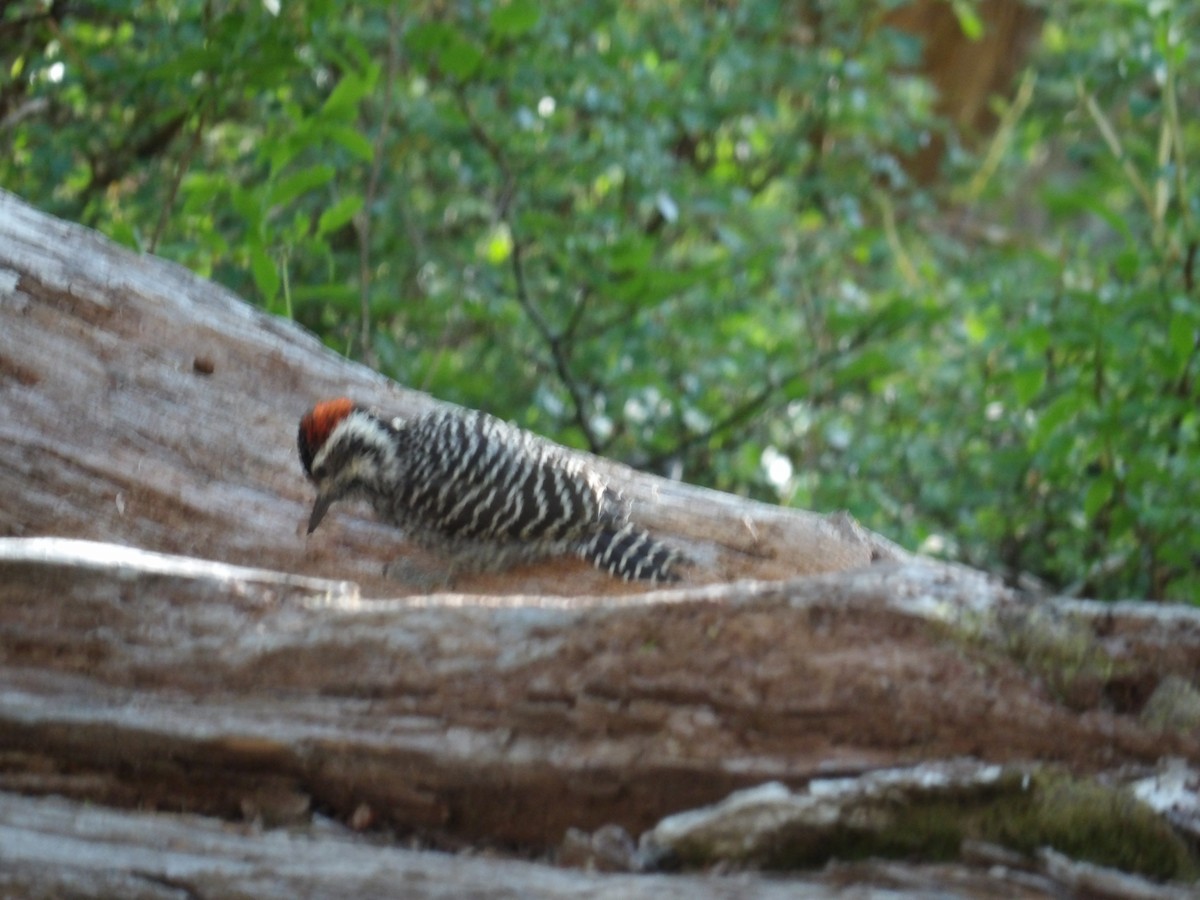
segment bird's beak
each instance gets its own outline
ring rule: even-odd
[[[332,492],[319,491],[313,506],[308,525],[308,534],[313,533],[324,517],[335,498]]]

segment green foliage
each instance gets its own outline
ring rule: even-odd
[[[939,185],[913,184],[901,161],[942,130],[931,86],[912,72],[920,42],[883,25],[885,2],[629,3],[433,2],[103,2],[59,8],[30,0],[6,6],[0,114],[0,183],[52,212],[92,224],[127,244],[175,259],[316,330],[331,345],[412,386],[502,415],[560,440],[693,481],[816,509],[844,508],[900,541],[1068,590],[1103,596],[1200,597],[1200,452],[1197,448],[1197,182],[1186,149],[1200,145],[1187,41],[1200,21],[1184,4],[1047,4],[1041,44],[993,143],[976,157],[954,141]],[[973,39],[986,27],[973,2],[952,4],[961,29]]]

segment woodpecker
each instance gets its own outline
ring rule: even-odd
[[[417,544],[449,557],[451,572],[496,570],[521,562],[574,554],[616,577],[664,583],[679,580],[673,567],[684,559],[676,550],[631,522],[624,504],[596,470],[554,444],[482,412],[441,409],[412,418],[387,421],[345,397],[319,403],[301,418],[297,443],[302,465],[318,491],[307,529],[311,535],[334,502],[345,499],[366,499],[382,521],[401,528]]]

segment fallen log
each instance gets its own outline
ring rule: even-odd
[[[411,548],[360,509],[339,509],[313,538],[302,534],[311,497],[294,455],[295,420],[316,398],[344,393],[399,415],[434,403],[334,356],[299,328],[252,310],[227,292],[165,262],[135,255],[0,194],[0,670],[0,791],[143,811],[186,812],[273,830],[335,820],[351,831],[337,840],[415,839],[425,846],[555,859],[567,834],[647,833],[665,818],[769,781],[795,792],[828,778],[869,779],[876,772],[965,759],[1100,785],[1149,778],[1173,758],[1189,772],[1200,763],[1196,684],[1200,663],[1200,617],[1193,608],[1035,599],[1018,595],[983,574],[916,558],[844,517],[777,509],[599,462],[644,524],[680,543],[697,563],[671,591],[626,586],[570,560],[466,580],[454,593],[423,595],[383,577],[384,565]],[[1142,867],[1102,853],[1090,861],[1160,878],[1191,879],[1195,838],[1186,819],[1156,811],[1183,847],[1168,864]],[[954,824],[961,846],[995,839],[963,818]],[[27,845],[3,861],[38,871]],[[21,889],[50,891],[57,882],[32,880]],[[294,883],[276,871],[278,892]]]
[[[364,839],[319,816],[306,830],[263,830],[252,825],[237,827],[197,816],[136,813],[54,799],[37,800],[0,793],[0,893],[7,897],[58,896],[136,900],[176,900],[180,897],[251,896],[264,900],[301,897],[370,897],[443,898],[447,897],[634,898],[763,898],[773,900],[863,896],[865,890],[899,900],[930,897],[1011,896],[1031,899],[1069,896],[1130,897],[1183,900],[1192,894],[1107,869],[1076,863],[1050,850],[1029,861],[991,845],[970,846],[971,864],[914,864],[872,862],[832,865],[821,872],[767,879],[750,872],[706,875],[637,875],[568,871],[541,864],[484,856],[441,854]]]

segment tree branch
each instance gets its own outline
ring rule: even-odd
[[[173,208],[182,179],[190,167],[191,162],[201,141],[207,120],[207,107],[201,103],[195,127],[190,141],[181,156],[170,184],[167,197],[164,201],[154,233],[148,246],[148,252],[155,253],[161,238],[167,226],[170,214]]]
[[[570,396],[574,411],[572,419],[583,435],[590,452],[599,453],[603,445],[586,415],[588,404],[583,387],[571,370],[568,347],[563,337],[572,333],[573,325],[562,333],[557,333],[541,312],[530,293],[525,275],[523,257],[523,244],[514,213],[517,183],[504,151],[492,138],[474,114],[463,89],[459,87],[455,92],[456,99],[472,133],[502,174],[503,184],[496,206],[497,217],[507,227],[512,244],[510,262],[514,280],[516,300],[549,350],[554,371]]]
[[[833,364],[838,358],[861,347],[874,336],[878,319],[867,324],[846,346],[821,353],[807,364],[778,379],[766,378],[764,386],[709,427],[701,431],[685,436],[671,448],[660,452],[651,457],[644,463],[644,467],[654,472],[669,460],[687,452],[695,446],[704,444],[719,436],[723,436],[737,428],[739,437],[744,431],[745,426],[770,410],[778,393],[784,392],[792,385]]]

